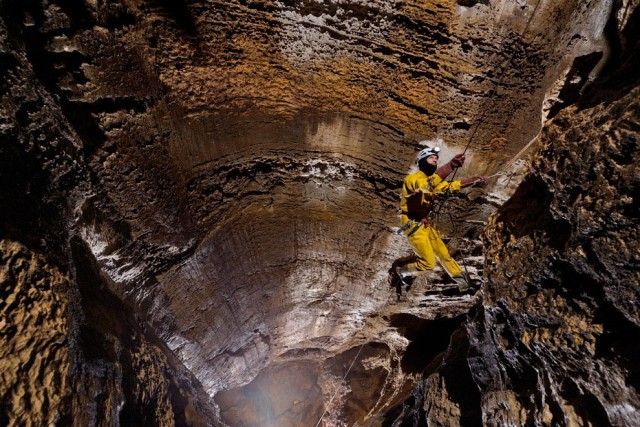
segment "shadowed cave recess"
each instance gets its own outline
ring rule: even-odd
[[[0,425],[374,426],[640,426],[639,200],[638,143],[640,128],[639,0],[487,1],[314,0],[156,1],[5,0],[0,5],[0,284]],[[440,267],[422,277],[398,300],[385,281],[391,262],[412,253],[405,238],[398,235],[400,186],[424,140],[438,141],[442,163],[466,149],[467,161],[454,177],[501,174],[448,200],[437,221],[451,252],[470,272],[477,289],[462,293]]]

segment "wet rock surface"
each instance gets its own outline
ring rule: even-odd
[[[1,318],[2,424],[219,425],[482,425],[633,425],[638,423],[637,360],[629,336],[637,336],[637,81],[634,51],[638,33],[637,2],[573,1],[553,5],[539,2],[260,1],[83,3],[7,1],[0,6],[0,71],[3,75],[0,116]],[[440,269],[422,277],[398,300],[385,281],[390,263],[410,251],[404,237],[395,235],[399,187],[422,138],[443,138],[443,160],[468,146],[467,163],[457,178],[505,171],[486,189],[473,188],[450,200],[438,221],[456,258],[464,261],[480,290],[461,293]],[[481,250],[480,233],[495,209],[484,236],[486,251]],[[553,118],[533,142],[545,118]]]

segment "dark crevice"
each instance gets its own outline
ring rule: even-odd
[[[485,5],[489,4],[489,0],[457,0],[457,2],[460,6],[469,7],[473,7],[479,4]]]
[[[637,343],[640,342],[640,327],[633,320],[628,318],[618,309],[612,303],[604,303],[597,312],[593,322],[603,324],[604,328],[603,334],[599,336],[596,342],[596,357],[610,360],[616,364],[624,368],[626,384],[636,390],[640,390],[640,366],[637,362]]]
[[[566,376],[561,386],[560,395],[565,401],[573,407],[579,419],[592,425],[607,427],[611,426],[607,412],[598,399],[582,387],[578,386],[574,378]]]
[[[410,109],[414,110],[419,113],[428,116],[430,115],[430,111],[428,109],[418,105],[411,103],[408,101],[404,99],[399,95],[395,93],[389,93],[389,97],[394,101],[399,103]]]
[[[483,425],[479,390],[474,381],[466,355],[470,352],[469,338],[464,328],[458,328],[449,335],[450,343],[446,350],[443,361],[438,363],[438,372],[444,381],[444,392],[447,396],[446,400],[457,406],[460,411],[459,425],[473,427]],[[416,390],[403,404],[390,411],[389,415],[397,413],[398,417],[391,422],[391,416],[387,417],[383,425],[402,426],[428,426],[427,420],[432,416],[429,412],[433,402],[425,401],[430,396],[423,391],[427,381],[421,381]],[[437,418],[433,421],[445,421]]]
[[[496,213],[496,222],[504,223],[510,233],[517,238],[527,235],[536,235],[540,233],[544,233],[548,243],[555,249],[559,251],[563,250],[571,235],[572,225],[568,219],[562,218],[555,219],[551,212],[551,203],[553,199],[553,194],[549,189],[549,185],[540,177],[536,175],[529,175],[520,185],[514,194]]]
[[[386,412],[381,423],[382,427],[427,427],[425,412],[423,407],[425,392],[425,387],[426,381],[419,381],[413,390],[410,397],[400,404],[393,407]]]
[[[66,264],[65,254],[66,229],[63,218],[66,213],[65,194],[51,193],[50,176],[43,166],[44,159],[36,153],[31,153],[16,143],[23,136],[13,135],[1,135],[0,140],[0,204],[6,208],[0,210],[0,234],[4,237],[20,242],[38,252],[45,252],[63,268]]]
[[[199,35],[195,20],[186,0],[154,0],[153,6],[159,8],[161,14],[174,21],[178,29],[182,30],[187,35],[196,39]]]
[[[617,29],[616,16],[621,4],[620,0],[616,0],[612,9],[609,21],[606,26],[605,33],[612,44],[612,52],[598,79],[585,90],[582,97],[578,103],[579,108],[584,109],[589,108],[604,102],[610,103],[628,94],[629,90],[637,84],[637,71],[640,67],[640,40],[637,35],[640,34],[640,8],[635,8],[622,32],[622,38],[618,37]]]
[[[127,425],[152,425],[157,423],[158,396],[148,396],[139,388],[140,364],[133,354],[145,352],[140,346],[151,344],[158,350],[155,357],[159,357],[158,363],[166,368],[166,372],[161,378],[169,386],[169,398],[173,404],[174,422],[186,419],[185,410],[192,411],[184,403],[186,394],[207,400],[201,385],[193,378],[189,378],[181,364],[165,344],[144,325],[139,323],[134,314],[135,310],[127,306],[107,289],[100,267],[86,244],[78,237],[72,237],[71,242],[71,250],[75,268],[75,280],[78,284],[84,321],[80,326],[78,343],[82,352],[81,371],[86,374],[91,371],[102,372],[103,383],[97,385],[98,397],[96,419],[108,413],[109,404],[106,400],[111,393],[108,389],[111,378],[116,378],[118,374],[114,369],[117,364],[121,367],[122,392],[124,396],[123,405],[119,414],[120,422]],[[201,413],[196,417],[203,417],[208,413],[209,419],[213,419],[211,412],[200,407]],[[153,369],[153,360],[149,359],[145,361],[145,369]]]
[[[452,128],[458,130],[468,130],[471,128],[471,124],[467,122],[463,121],[453,122]]]
[[[451,318],[444,318],[432,320],[422,319],[413,315],[404,313],[399,313],[391,316],[390,321],[390,325],[398,330],[399,333],[407,338],[410,342],[402,359],[402,371],[409,373],[421,373],[430,363],[436,356],[446,350],[453,331],[460,327],[465,318],[463,315]]]
[[[606,38],[609,51],[609,58],[601,73],[603,75],[607,75],[620,69],[623,59],[624,50],[625,48],[622,44],[618,28],[619,23],[618,18],[621,9],[623,5],[623,0],[613,0],[608,19],[603,31]]]
[[[591,72],[600,61],[603,55],[602,52],[595,52],[590,54],[578,57],[574,61],[571,68],[566,76],[564,84],[558,95],[558,101],[553,104],[548,113],[547,118],[550,119],[556,116],[560,111],[568,106],[575,104],[580,99],[581,91],[588,82],[588,78]]]
[[[70,18],[71,27],[70,29],[70,33],[74,34],[82,30],[92,28],[95,24],[95,17],[91,12],[86,3],[82,0],[53,0],[52,3],[57,5],[61,8],[62,12]]]

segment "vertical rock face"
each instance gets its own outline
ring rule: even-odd
[[[0,70],[3,76],[0,120],[1,318],[2,408],[5,423],[237,425],[335,425],[411,423],[478,424],[632,423],[638,407],[633,347],[626,346],[620,331],[637,334],[637,179],[634,167],[637,150],[637,94],[632,74],[618,75],[616,91],[583,89],[597,75],[633,69],[629,53],[637,36],[637,2],[586,1],[548,2],[239,0],[231,1],[80,3],[51,0],[0,4]],[[410,300],[399,306],[389,302],[384,281],[389,263],[408,250],[405,241],[389,232],[396,226],[398,189],[421,139],[443,137],[443,159],[468,147],[466,176],[510,168],[549,116],[555,119],[537,141],[544,155],[489,225],[487,263],[483,268],[477,246],[465,253],[477,274],[487,269],[486,286],[476,297],[456,293],[438,271],[417,285]],[[479,235],[477,227],[508,196],[515,183],[506,178],[487,193],[470,192],[450,205],[457,215],[472,222],[442,226],[456,244]],[[581,98],[593,103],[565,109]],[[474,306],[469,323],[463,316]]]
[[[2,330],[0,358],[2,362],[2,425],[33,425],[106,424],[172,425],[176,424],[203,425],[213,422],[214,415],[207,397],[201,393],[199,383],[151,333],[141,330],[127,307],[99,286],[101,281],[90,257],[79,248],[74,248],[74,259],[79,265],[74,281],[42,255],[16,242],[3,240],[0,246],[0,255],[3,265],[0,276],[3,291],[2,306]]]
[[[66,372],[71,371],[72,357],[67,342],[71,327],[68,316],[70,301],[68,280],[62,272],[56,270],[17,243],[3,241],[1,247],[2,261],[1,282],[3,290],[2,312],[7,314],[2,317],[2,348],[0,356],[3,364],[2,379],[3,391],[12,397],[3,402],[2,424],[9,425],[10,421],[30,421],[40,425],[54,424],[58,419],[57,411],[48,411],[48,408],[60,408],[71,398],[72,392]]]
[[[543,151],[544,162],[554,164],[561,170],[549,170],[541,167],[543,178],[534,185],[534,190],[549,194],[548,178],[552,178],[554,194],[545,201],[541,200],[545,214],[550,213],[546,228],[537,230],[539,235],[531,239],[531,231],[515,230],[507,234],[516,237],[503,250],[512,254],[496,260],[510,266],[498,274],[496,282],[509,288],[496,287],[495,302],[505,299],[503,293],[514,296],[513,310],[515,319],[514,330],[504,333],[512,336],[513,345],[536,354],[537,361],[530,363],[535,367],[553,367],[553,360],[562,355],[566,371],[545,380],[550,390],[549,402],[544,402],[556,416],[569,412],[578,420],[607,420],[614,425],[634,425],[640,421],[633,408],[638,408],[636,362],[630,342],[638,333],[638,289],[637,250],[638,234],[637,202],[632,195],[637,189],[637,172],[634,164],[637,159],[637,144],[633,140],[628,125],[636,122],[633,115],[611,116],[612,111],[600,109],[580,116],[579,120],[589,124],[582,129],[571,120],[570,131],[563,127],[562,119],[558,120],[552,149]],[[605,133],[586,152],[574,149],[586,139],[596,139],[591,124],[594,119],[611,128],[611,133]],[[525,274],[518,265],[519,253],[528,249],[537,257],[526,264],[532,271]],[[507,210],[497,218],[497,231],[512,224],[511,213]],[[632,99],[625,99],[613,108],[626,110],[631,100],[631,110],[637,110],[637,90]],[[536,319],[529,327],[527,319]],[[520,315],[525,306],[526,314]]]
[[[634,425],[640,423],[636,342],[640,332],[638,301],[640,295],[638,189],[640,184],[637,165],[640,157],[638,141],[640,94],[636,79],[630,91],[614,101],[568,110],[557,117],[540,139],[543,146],[534,165],[536,172],[526,177],[518,192],[496,215],[487,231],[490,261],[495,265],[488,276],[491,287],[477,324],[471,327],[482,355],[471,359],[473,375],[483,391],[484,421],[494,425],[512,421],[520,422],[554,423],[564,419],[577,424]],[[506,408],[501,402],[507,398]],[[519,419],[514,412],[522,412]]]
[[[532,168],[515,193],[495,214],[485,232],[487,247],[486,283],[482,305],[476,307],[462,335],[452,337],[452,344],[439,371],[425,380],[414,415],[422,410],[426,419],[435,422],[449,413],[463,425],[607,425],[634,426],[640,423],[636,342],[640,331],[638,300],[640,292],[638,190],[640,84],[636,70],[639,62],[637,38],[628,37],[638,33],[639,15],[635,10],[624,23],[619,54],[608,74],[586,91],[580,103],[564,111],[548,124],[536,142],[538,149]],[[468,386],[464,398],[459,397],[461,383]],[[462,372],[466,383],[459,379]]]
[[[71,206],[80,194],[89,189],[81,149],[82,141],[69,124],[55,96],[48,92],[35,75],[29,59],[3,21],[0,28],[3,81],[2,88],[0,195],[2,199],[0,249],[0,351],[1,375],[0,424],[5,425],[172,425],[178,424],[205,425],[214,423],[215,419],[212,402],[196,379],[156,336],[154,332],[145,327],[131,309],[107,290],[105,278],[91,251],[72,228],[73,218]]]

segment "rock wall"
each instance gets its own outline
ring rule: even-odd
[[[91,407],[86,423],[137,423],[261,425],[314,424],[326,408],[326,424],[390,423],[398,416],[417,413],[400,404],[411,393],[415,409],[429,396],[431,420],[471,423],[484,419],[482,390],[467,396],[444,386],[452,378],[464,385],[482,384],[463,355],[481,345],[478,331],[456,331],[479,298],[455,293],[439,271],[420,284],[406,305],[390,305],[384,282],[389,262],[407,252],[406,242],[390,233],[396,225],[398,189],[422,138],[443,138],[443,159],[469,145],[466,176],[509,168],[549,116],[561,122],[566,107],[576,102],[595,75],[609,72],[637,33],[621,31],[632,26],[636,2],[588,1],[548,2],[288,1],[246,0],[215,2],[124,1],[119,3],[7,0],[0,7],[2,93],[0,186],[4,277],[8,297],[2,300],[3,363],[11,361],[21,374],[7,377],[1,404],[16,424],[29,421],[31,356],[43,346],[55,358],[36,380],[50,385],[45,394],[34,394],[44,422],[78,420],[80,408]],[[498,189],[507,179],[485,193],[466,194],[451,205],[457,216],[472,222],[441,227],[456,241],[478,238],[479,226],[511,192]],[[528,225],[503,213],[500,221],[543,231],[549,218],[567,235],[566,222],[540,212]],[[39,325],[50,325],[40,347],[22,341]],[[351,381],[340,381],[345,369],[356,354]],[[528,179],[518,192],[552,183]],[[23,306],[14,303],[35,292],[38,302]],[[508,261],[494,244],[490,259]],[[476,256],[474,270],[481,275],[477,248],[465,254]],[[45,271],[43,282],[28,270]],[[49,337],[67,337],[62,347]],[[27,313],[43,313],[29,324]],[[67,289],[62,296],[49,290],[54,287]],[[527,406],[536,415],[545,408]],[[496,283],[501,272],[487,276]]]
[[[640,424],[636,343],[639,335],[638,298],[640,293],[638,191],[640,81],[636,71],[639,63],[637,35],[640,30],[640,13],[636,10],[620,10],[620,49],[605,74],[586,91],[578,104],[563,111],[547,125],[537,141],[532,168],[515,193],[493,216],[485,232],[486,252],[484,299],[473,310],[464,329],[453,335],[451,345],[437,373],[426,378],[415,401],[406,402],[407,414],[395,420],[417,418],[437,424],[446,416],[448,425],[593,425],[634,426]]]
[[[0,276],[3,291],[2,306],[1,339],[2,381],[1,420],[4,425],[211,425],[216,419],[211,405],[198,382],[151,332],[141,329],[130,310],[104,288],[95,264],[85,248],[75,247],[73,253],[79,269],[72,274],[62,272],[50,258],[15,241],[3,240],[0,246],[0,254],[3,265]]]
[[[36,75],[19,39],[0,21],[0,37],[2,41],[2,99],[0,159],[1,234],[0,243],[0,357],[1,373],[0,424],[8,425],[212,425],[217,421],[210,399],[198,381],[156,336],[155,332],[145,327],[132,310],[110,292],[93,254],[74,229],[73,204],[89,187],[81,149],[82,141],[69,124],[55,96],[48,92]]]

